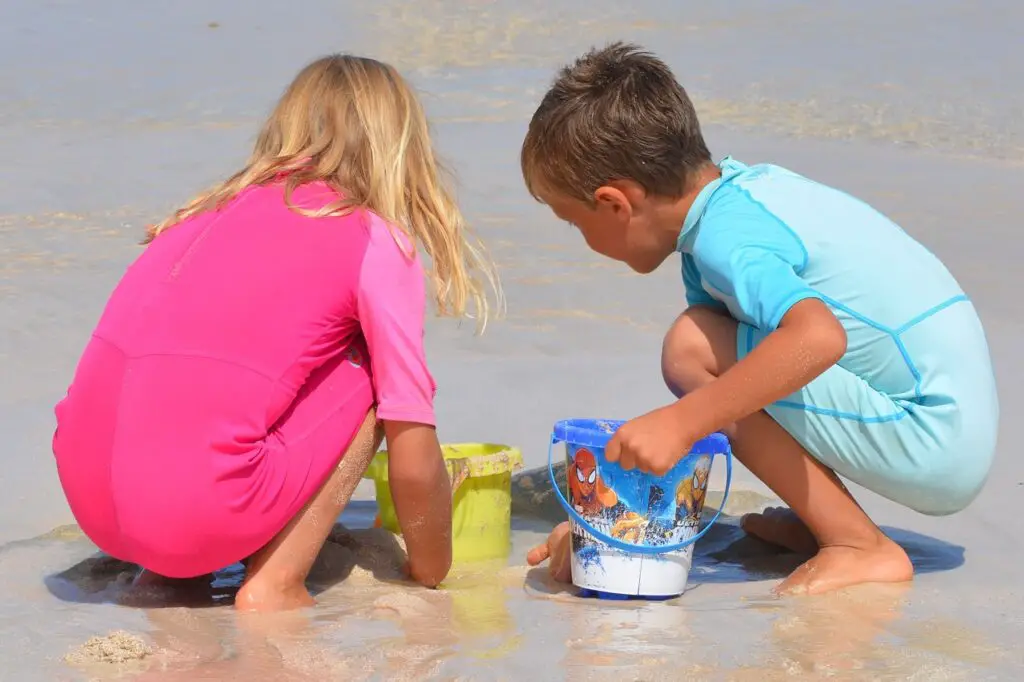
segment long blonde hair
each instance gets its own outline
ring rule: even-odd
[[[305,67],[288,87],[259,133],[252,155],[242,169],[147,230],[146,244],[165,230],[196,214],[221,208],[246,188],[285,177],[285,198],[292,210],[317,217],[345,215],[366,208],[405,232],[415,247],[420,244],[431,260],[429,271],[439,315],[475,317],[482,332],[491,309],[480,276],[490,285],[499,308],[503,305],[502,291],[495,270],[479,241],[472,237],[445,181],[432,147],[428,124],[420,103],[409,85],[393,67],[372,59],[347,55],[331,55],[317,60]],[[302,184],[323,181],[342,197],[311,214],[291,204],[292,192]]]

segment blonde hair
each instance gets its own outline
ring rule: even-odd
[[[361,209],[369,210],[403,231],[415,247],[421,245],[431,261],[429,272],[439,315],[476,317],[481,333],[491,310],[479,275],[490,285],[500,309],[503,304],[502,290],[493,266],[479,241],[472,237],[442,175],[443,171],[433,151],[427,119],[414,92],[394,67],[372,59],[347,55],[330,55],[308,64],[288,87],[259,134],[246,166],[148,230],[145,244],[169,228],[193,215],[219,209],[248,187],[268,183],[284,175],[286,201],[291,209],[313,217],[346,215]],[[319,181],[328,184],[341,198],[311,213],[291,204],[292,191],[303,184]]]

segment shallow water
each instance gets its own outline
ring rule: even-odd
[[[518,516],[508,571],[466,572],[438,593],[337,583],[321,595],[322,606],[298,619],[237,619],[229,608],[143,608],[124,605],[126,575],[108,563],[92,574],[94,549],[72,529],[46,532],[72,523],[48,453],[53,411],[110,288],[134,254],[144,225],[242,161],[260,118],[299,65],[323,51],[354,50],[393,60],[423,92],[441,150],[460,177],[460,199],[500,265],[510,309],[481,339],[450,321],[430,321],[427,350],[440,386],[437,408],[444,440],[503,442],[521,447],[528,467],[543,463],[551,424],[569,417],[624,418],[644,412],[668,399],[656,366],[663,331],[684,305],[675,264],[644,278],[586,252],[578,235],[528,198],[519,176],[517,152],[529,114],[556,67],[591,45],[615,38],[636,39],[666,57],[695,98],[713,152],[751,162],[772,160],[861,196],[888,213],[948,263],[982,313],[1001,384],[1004,415],[1024,411],[1016,386],[1024,376],[1019,340],[1024,328],[1019,306],[1024,133],[1024,68],[1019,31],[1024,7],[1008,0],[831,2],[731,0],[714,3],[501,0],[355,2],[307,0],[301,12],[264,0],[150,4],[116,0],[6,0],[0,10],[0,152],[0,417],[0,680],[185,679],[480,678],[483,664],[492,678],[581,679],[1008,679],[1021,671],[1023,529],[1016,523],[1024,480],[1012,419],[1004,419],[995,469],[982,496],[964,513],[944,519],[918,516],[854,487],[861,504],[911,552],[920,576],[909,592],[867,591],[813,600],[771,600],[768,591],[794,558],[773,556],[727,523],[699,543],[691,591],[667,604],[617,605],[579,600],[519,566],[523,552],[555,519],[546,506],[537,521]],[[120,628],[166,650],[141,666],[80,671],[61,662],[68,650]],[[758,507],[764,489],[741,468],[732,511]],[[218,602],[230,601],[238,570],[218,576]],[[351,526],[368,525],[366,505],[348,512]]]
[[[229,604],[242,575],[236,567],[217,574],[212,590],[172,592],[131,587],[133,567],[100,556],[75,527],[64,527],[41,537],[7,546],[0,554],[0,570],[14,603],[0,604],[0,613],[18,612],[17,629],[25,643],[43,635],[54,655],[35,671],[40,679],[228,680],[256,676],[260,679],[476,679],[483,664],[495,666],[504,680],[540,673],[542,679],[708,679],[785,678],[794,674],[836,676],[845,679],[975,679],[979,672],[1013,660],[1015,653],[930,606],[916,604],[908,587],[870,587],[818,599],[774,599],[768,588],[800,561],[743,536],[735,524],[738,513],[760,508],[769,500],[749,493],[727,507],[728,518],[699,545],[687,594],[665,603],[611,602],[578,597],[574,588],[552,583],[544,569],[529,569],[519,563],[529,547],[541,540],[554,520],[516,518],[510,559],[458,566],[440,591],[422,590],[392,578],[394,566],[361,564],[378,571],[375,579],[343,559],[341,545],[329,543],[311,577],[320,604],[315,610],[268,617],[236,614]],[[140,637],[149,645],[149,657],[121,662],[78,660],[72,668],[59,658],[92,635],[102,636],[120,629]],[[931,539],[902,537],[922,574],[952,570],[962,562],[962,550]],[[353,529],[372,518],[376,505],[365,500],[354,505],[341,521]],[[32,604],[31,615],[17,607]],[[40,585],[39,569],[48,575]],[[742,617],[743,627],[730,625]]]

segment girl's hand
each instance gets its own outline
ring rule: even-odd
[[[550,558],[549,571],[554,580],[564,583],[571,583],[571,566],[570,562],[571,550],[570,522],[562,522],[550,534],[546,542],[539,545],[530,550],[527,555],[527,561],[530,566],[537,566]]]
[[[434,428],[428,425],[410,422],[384,421],[384,427],[388,445],[388,477],[400,529],[406,544],[410,577],[425,587],[436,587],[447,575],[452,561],[452,507],[451,484]]]

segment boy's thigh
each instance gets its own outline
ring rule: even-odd
[[[948,476],[950,453],[937,452],[927,428],[888,396],[874,389],[860,377],[838,366],[833,366],[805,387],[765,408],[766,412],[814,457],[842,476],[889,499],[921,512],[934,514],[951,513],[962,506],[961,500],[973,497],[977,482]],[[741,323],[737,331],[737,357],[738,361],[764,337],[764,333]]]

